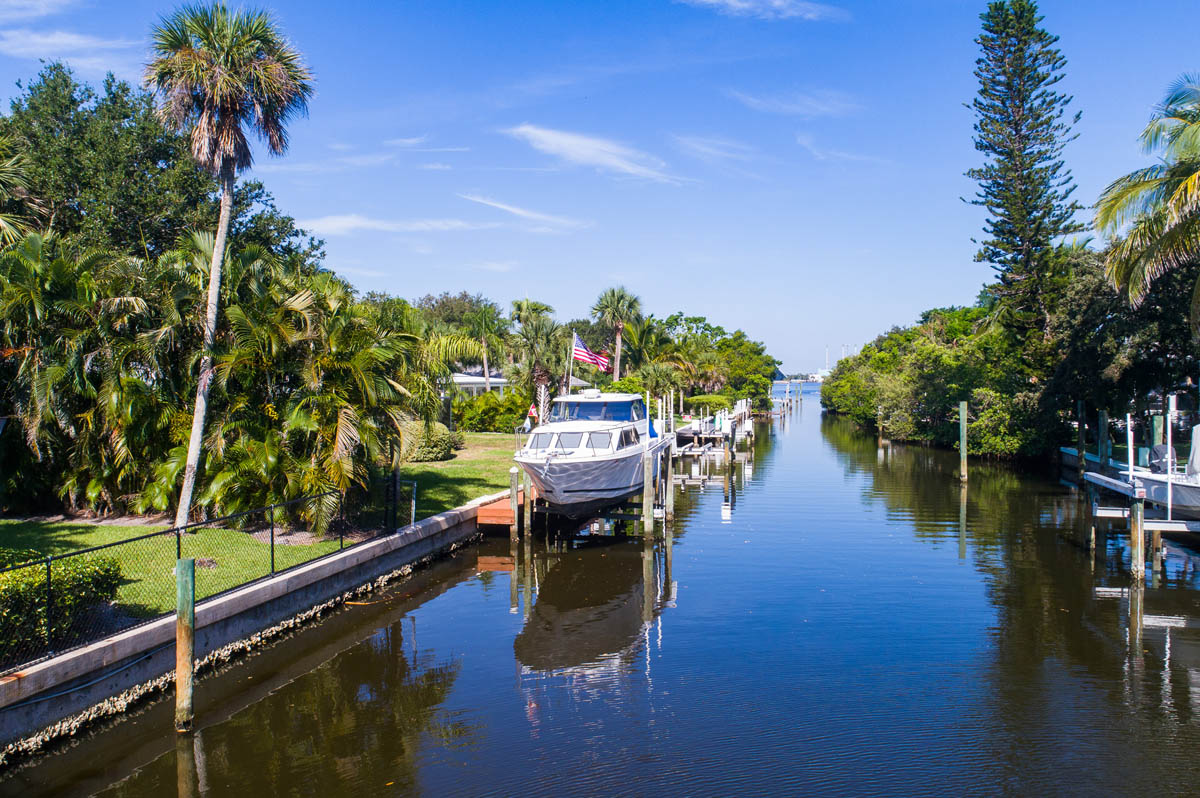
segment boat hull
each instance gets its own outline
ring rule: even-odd
[[[1171,485],[1171,505],[1173,511],[1195,517],[1200,517],[1200,483],[1176,476]],[[1168,503],[1166,475],[1137,472],[1136,476],[1146,490],[1146,501],[1165,507]]]
[[[515,461],[529,476],[538,496],[557,512],[573,517],[577,517],[599,507],[620,501],[643,490],[643,449],[638,448],[603,458],[554,458],[516,457]],[[669,442],[654,442],[650,449],[656,478],[661,460],[657,455]]]

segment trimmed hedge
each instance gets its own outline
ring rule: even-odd
[[[44,567],[31,566],[0,574],[0,663],[28,656],[42,650],[47,637],[46,571]],[[51,568],[51,588],[53,607],[53,637],[61,641],[77,620],[95,606],[113,601],[122,579],[118,561],[112,557],[84,555],[53,561]],[[28,560],[26,551],[0,550],[0,561],[17,562]]]
[[[720,410],[731,410],[733,406],[733,401],[728,396],[721,394],[710,394],[706,395],[699,395],[684,399],[685,408],[692,409],[698,409],[707,413],[711,413]]]
[[[445,425],[438,422],[421,430],[420,440],[411,451],[407,459],[412,462],[430,462],[450,459],[453,455],[455,440],[454,436]]]

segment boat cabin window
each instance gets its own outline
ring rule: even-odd
[[[552,434],[547,432],[542,432],[531,435],[527,444],[527,448],[533,450],[539,450],[548,448]]]
[[[622,430],[619,445],[619,449],[628,446],[636,445],[639,439],[636,429],[630,428]]]
[[[593,449],[607,449],[611,446],[612,434],[608,432],[591,432],[589,438],[589,447]]]
[[[551,410],[549,420],[553,422],[573,420],[614,421],[635,421],[645,417],[644,403],[639,399],[608,402],[587,401],[589,402],[571,401],[555,402]]]
[[[558,436],[556,449],[561,450],[572,450],[578,448],[582,443],[584,436],[584,432],[561,432]]]

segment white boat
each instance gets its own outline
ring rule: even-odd
[[[1159,457],[1152,456],[1152,468],[1135,466],[1132,471],[1124,470],[1119,473],[1145,489],[1145,500],[1170,509],[1171,513],[1200,518],[1200,424],[1192,429],[1192,443],[1188,461],[1182,474],[1176,471],[1174,446],[1155,447]]]
[[[670,444],[671,435],[663,432],[648,416],[645,401],[637,394],[605,393],[592,389],[581,393],[555,398],[547,421],[533,429],[513,460],[529,475],[538,495],[556,511],[573,517],[640,492],[643,485],[643,455],[650,451],[656,475],[662,449]]]

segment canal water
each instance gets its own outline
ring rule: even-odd
[[[817,395],[806,391],[801,410],[756,427],[756,436],[729,472],[718,461],[688,464],[673,526],[650,542],[609,533],[569,545],[538,540],[512,551],[506,538],[466,549],[386,593],[356,604],[199,684],[196,735],[173,734],[170,701],[160,701],[75,742],[0,781],[0,795],[215,796],[806,794],[829,795],[1190,793],[1200,789],[1200,612],[1196,554],[1172,541],[1144,589],[1129,589],[1127,539],[1101,528],[1096,553],[1089,554],[1078,504],[1054,474],[1030,476],[999,465],[973,464],[968,487],[960,488],[955,453],[882,444],[820,414]]]

